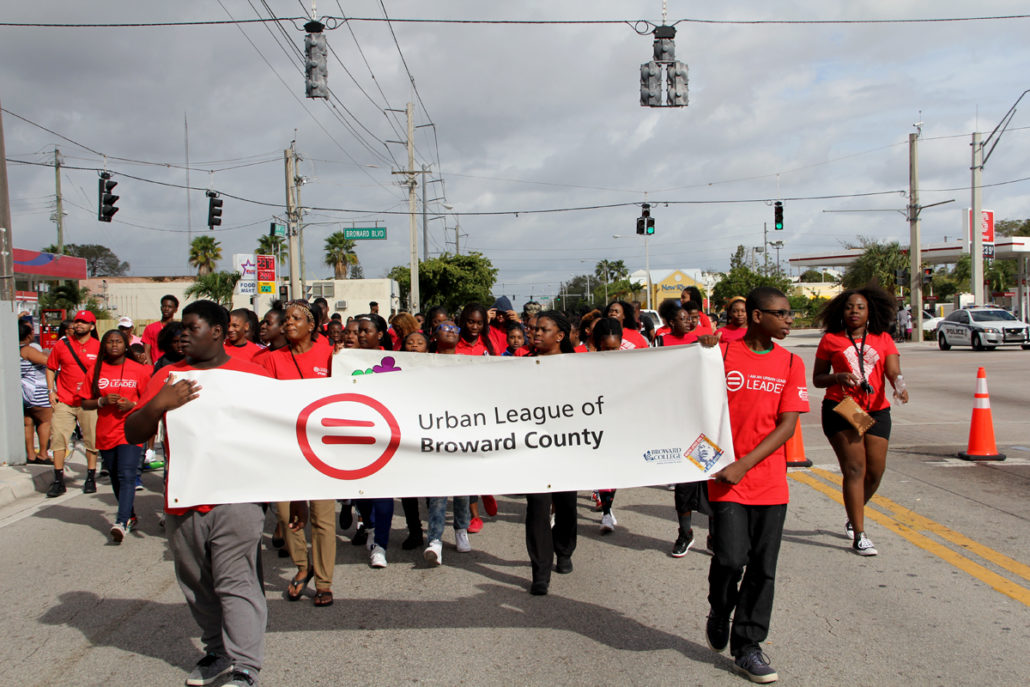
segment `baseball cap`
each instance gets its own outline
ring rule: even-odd
[[[123,316],[118,320],[117,325],[119,327],[133,327],[134,325],[133,320],[127,316]]]
[[[81,310],[76,312],[72,320],[80,320],[96,324],[96,319],[93,313],[87,310]]]

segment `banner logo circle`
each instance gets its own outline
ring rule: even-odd
[[[364,394],[345,393],[330,396],[320,399],[303,408],[297,417],[296,430],[298,444],[302,453],[311,466],[320,472],[335,479],[354,480],[370,476],[384,467],[393,457],[400,442],[400,428],[394,415],[380,402]],[[328,456],[325,447],[336,445],[372,447],[371,451],[364,449],[371,460],[361,467],[350,469],[336,468],[327,461]],[[340,434],[324,432],[323,428],[352,428],[358,431],[362,428],[371,428],[383,421],[391,432],[386,446],[380,451],[375,450],[380,443],[374,437],[366,435]],[[327,406],[334,406],[332,412],[338,415],[352,415],[355,411],[367,417],[371,412],[378,420],[355,420],[346,418],[322,417],[317,425],[312,426],[312,415],[323,415]],[[309,430],[323,430],[320,447],[322,455],[312,446],[309,437]],[[358,448],[354,450],[360,457],[362,449]]]
[[[744,384],[744,377],[741,371],[736,370],[732,370],[726,373],[726,383],[728,391],[735,392],[742,388]]]

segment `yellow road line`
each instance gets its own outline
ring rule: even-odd
[[[981,581],[997,591],[1008,596],[1030,608],[1030,589],[1025,588],[978,564],[945,546],[916,531],[910,526],[875,510],[867,507],[866,516],[899,535],[917,546]],[[832,486],[803,472],[790,472],[789,477],[826,495],[843,505],[843,499],[839,491]]]
[[[1010,572],[1030,581],[1030,566],[1013,559],[939,523],[912,511],[891,500],[879,495],[874,495],[871,502],[889,511],[896,520],[915,529],[928,531]],[[814,467],[812,472],[838,485],[842,483],[842,476]]]

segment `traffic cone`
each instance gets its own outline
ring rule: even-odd
[[[977,382],[967,451],[958,453],[958,457],[965,460],[978,461],[998,461],[1005,460],[1006,456],[997,451],[985,369],[980,367],[977,374]]]
[[[812,460],[806,458],[805,453],[800,418],[798,418],[794,433],[785,443],[786,461],[787,467],[812,467]]]

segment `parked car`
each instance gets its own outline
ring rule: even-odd
[[[1025,350],[1030,350],[1030,327],[1005,310],[991,307],[973,307],[952,311],[937,327],[938,342],[940,350],[948,350],[953,346],[970,346],[976,350],[991,350],[1000,345],[1019,345]]]
[[[940,323],[945,318],[936,316],[931,311],[925,310],[923,312],[923,318],[922,327],[924,332],[931,333],[935,333]]]

